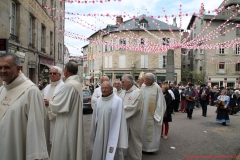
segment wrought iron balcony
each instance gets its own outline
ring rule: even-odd
[[[45,48],[41,48],[41,51],[45,53],[46,53],[46,52]]]
[[[35,47],[33,43],[29,43],[29,45],[28,46],[32,48],[36,48]]]
[[[20,43],[19,38],[18,36],[11,34],[10,35],[9,40],[12,40],[18,43]]]

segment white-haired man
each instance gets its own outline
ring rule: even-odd
[[[154,82],[155,76],[151,73],[147,73],[146,75],[145,73],[144,84],[146,85],[142,85],[141,89],[141,93],[143,98],[144,103],[143,101],[142,122],[142,135],[143,145],[142,150],[146,152],[154,152],[159,150],[160,140],[160,135],[162,127],[163,118],[166,108],[166,104],[164,96],[161,89],[158,84]]]
[[[92,96],[91,103],[93,110],[94,110],[97,99],[102,96],[101,86],[97,88],[94,90],[94,92]],[[101,81],[101,85],[104,81],[109,81],[109,78],[107,76],[103,76],[100,81]],[[117,95],[117,90],[114,86],[113,89],[113,93]]]
[[[128,147],[126,155],[125,160],[141,160],[142,158],[142,139],[141,118],[142,97],[139,87],[138,89],[134,84],[134,78],[129,74],[125,74],[122,78],[122,85],[124,89],[122,92],[123,105],[124,107],[128,130]]]
[[[53,142],[54,128],[55,128],[56,118],[57,115],[53,113],[52,112],[49,108],[49,100],[53,98],[58,92],[60,88],[64,83],[61,78],[63,73],[61,68],[57,66],[52,66],[49,73],[50,80],[50,84],[47,85],[42,91],[46,108],[46,114],[47,112],[45,119],[45,128],[47,145],[49,154],[50,154],[52,142]]]
[[[122,91],[122,84],[120,80],[121,79],[115,79],[113,83],[113,88],[114,86],[117,90],[117,94],[120,98],[121,97]]]

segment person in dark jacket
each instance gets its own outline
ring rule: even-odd
[[[195,103],[196,99],[197,101],[197,96],[196,92],[193,88],[193,84],[191,83],[188,84],[189,88],[187,90],[186,88],[185,94],[184,92],[186,99],[185,108],[187,113],[187,117],[190,119],[192,119],[192,115]],[[186,98],[188,97],[192,97],[190,99]]]
[[[178,86],[175,86],[174,83],[169,84],[171,85],[172,89],[172,90],[174,94],[175,99],[173,101],[173,105],[172,103],[173,107],[174,112],[178,112],[178,109],[180,101],[180,94],[178,88]]]
[[[171,118],[172,110],[172,101],[173,103],[172,97],[169,93],[168,91],[169,87],[169,86],[165,84],[165,85],[162,86],[162,91],[165,98],[166,104],[166,110],[164,116],[162,128],[162,132],[161,134],[164,138],[166,141],[169,129],[169,125],[168,122],[172,122],[172,116]]]
[[[214,101],[215,101],[217,97],[215,97],[215,95],[217,91],[217,87],[213,86],[210,92],[211,101],[210,105],[213,106],[214,106]]]
[[[233,111],[236,106],[238,106],[238,103],[236,95],[235,95],[233,90],[230,90],[230,95],[229,93],[230,101],[229,105],[231,109],[230,114],[230,115],[237,114]]]
[[[208,89],[207,89],[205,84],[202,84],[201,87],[200,91],[198,96],[199,96],[200,103],[202,107],[202,116],[206,117],[207,113],[207,106],[209,103],[209,99],[210,93]]]

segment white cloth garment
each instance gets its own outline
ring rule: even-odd
[[[53,113],[52,112],[49,108],[48,106],[45,106],[46,111],[45,124],[45,131],[47,143],[48,151],[50,155],[50,151],[51,147],[49,144],[52,144],[53,140],[54,130],[55,129],[56,117],[57,115]],[[43,95],[44,99],[50,100],[51,99],[58,93],[60,88],[64,83],[61,78],[59,81],[54,82],[50,82],[50,84],[46,86],[43,90]]]
[[[101,87],[100,85],[99,87],[95,89],[93,95],[92,94],[91,105],[94,110],[96,102],[98,98],[102,96]],[[113,93],[117,95],[117,90],[114,86],[113,89]]]
[[[26,89],[24,93],[11,105],[5,114],[0,121],[0,160],[27,160],[44,159],[44,158],[48,159],[48,155],[44,130],[44,103],[43,98],[38,88],[34,85]],[[28,79],[21,72],[18,77],[9,85],[4,84],[0,89],[1,90],[0,99],[1,99],[12,89],[22,84],[22,83]]]
[[[128,145],[127,154],[125,158],[125,160],[141,160],[142,158],[142,137],[141,114],[142,100],[142,96],[139,88],[138,88],[134,85],[128,90],[123,90],[122,93],[123,104],[127,121],[128,133]]]
[[[106,97],[99,97],[96,106],[95,111],[92,116],[93,116],[92,121],[90,135],[90,143],[93,147],[92,160],[124,160],[124,158],[122,148],[127,148],[128,146],[127,129],[126,120],[122,103],[122,99],[117,96],[118,95],[112,94],[110,96]],[[110,155],[110,154],[115,154],[111,156]],[[119,134],[118,136],[115,135]],[[113,143],[116,142],[115,144]]]
[[[169,89],[168,91],[170,94],[173,100],[175,100],[175,96],[172,90]]]
[[[142,122],[142,131],[143,145],[142,150],[146,152],[154,152],[159,150],[160,140],[160,136],[162,125],[164,115],[166,108],[166,103],[161,89],[155,82],[150,86],[142,86],[141,89],[141,93],[143,97],[143,101]]]
[[[84,139],[83,118],[83,110],[82,106],[83,102],[82,92],[78,92],[74,85],[71,84],[73,80],[77,85],[78,90],[83,91],[81,86],[79,77],[76,75],[67,78],[64,85],[62,86],[57,94],[49,104],[49,106],[53,113],[57,114],[54,137],[51,151],[50,160],[85,160],[86,156]]]

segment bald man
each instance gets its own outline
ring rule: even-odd
[[[101,86],[97,88],[94,90],[93,96],[92,94],[91,104],[93,109],[95,108],[95,106],[97,99],[98,98],[102,96]],[[108,82],[110,81],[108,77],[107,76],[103,76],[100,80],[101,84],[105,81],[109,81]],[[115,88],[113,88],[113,93],[117,95],[117,89]]]

